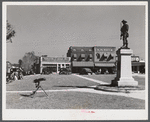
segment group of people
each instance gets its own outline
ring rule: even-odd
[[[22,74],[23,70],[20,68],[10,68],[10,72],[7,72],[6,79],[7,83],[11,82],[15,80],[18,80],[23,79],[23,72]]]

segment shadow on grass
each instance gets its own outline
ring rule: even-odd
[[[40,94],[33,94],[35,95],[31,94],[20,94],[20,96],[33,98],[36,97],[45,97],[46,95],[45,94],[41,95],[42,94],[38,95]]]
[[[122,87],[114,86],[111,84],[100,84],[100,85],[92,87],[90,86],[52,86],[55,87],[62,87],[66,88],[64,87],[77,88],[87,88],[96,90],[100,91],[111,92],[118,92],[131,93],[128,91],[133,90],[143,90],[143,88],[139,87]]]
[[[113,86],[110,84],[99,84],[101,85],[90,87],[92,86],[52,86],[55,87],[62,87],[66,88],[64,87],[69,88],[67,87],[74,88],[87,88],[101,91],[110,92],[118,92],[118,90],[113,90],[114,86]],[[114,89],[119,89],[117,87]],[[100,87],[101,87],[101,88],[100,89]]]
[[[113,86],[112,84],[101,84],[97,86],[94,88],[96,90],[108,92],[119,92],[118,88],[119,89],[117,86]]]
[[[20,96],[27,97],[31,97],[33,95],[31,94],[20,94]]]
[[[52,86],[55,87],[64,87],[77,88],[89,88],[93,89],[93,87],[87,86]]]
[[[120,89],[111,85],[99,85],[95,87],[94,90],[96,90],[108,92],[121,92],[117,89]]]

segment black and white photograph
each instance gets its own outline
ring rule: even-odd
[[[79,1],[81,2],[3,2],[2,5],[2,77],[2,119],[5,120],[148,120],[148,2],[139,1],[137,2],[130,1],[124,2],[85,2]]]

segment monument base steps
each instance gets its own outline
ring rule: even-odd
[[[138,86],[138,82],[133,79],[135,78],[120,78],[119,81],[117,81],[118,86]]]

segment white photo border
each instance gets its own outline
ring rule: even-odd
[[[130,1],[122,2],[111,1],[109,2],[3,2],[2,5],[2,72],[2,100],[2,119],[5,120],[147,120],[148,118],[148,2],[144,1],[144,2],[139,1],[139,2]],[[102,5],[136,5],[134,6],[140,5],[138,6],[144,5],[145,7],[145,18],[145,33],[145,52],[146,62],[145,60],[146,66],[146,73],[145,92],[146,90],[145,99],[145,109],[143,110],[115,110],[109,110],[105,109],[101,110],[95,109],[90,109],[90,111],[94,111],[96,113],[86,113],[80,112],[82,111],[78,109],[76,110],[71,110],[63,109],[65,110],[55,109],[42,110],[40,109],[6,109],[6,83],[4,82],[6,78],[5,74],[6,70],[6,24],[7,6],[9,5],[37,5],[41,6],[48,5],[73,5],[77,6],[84,5],[97,5],[95,6]]]

